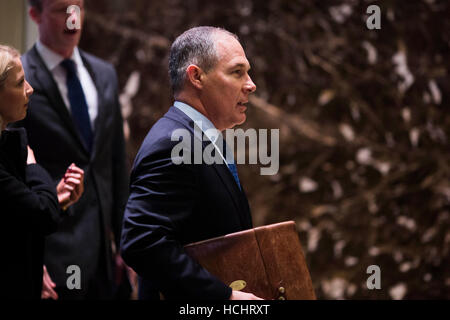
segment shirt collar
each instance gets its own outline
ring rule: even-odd
[[[36,48],[38,51],[48,69],[52,72],[65,58],[55,52],[45,45],[39,40],[38,40],[36,44]],[[75,47],[72,55],[70,58],[75,62],[77,66],[82,66],[83,64],[80,53],[79,52],[78,47]]]
[[[210,140],[216,145],[217,139],[221,136],[220,132],[209,119],[197,110],[189,105],[184,103],[180,101],[175,101],[174,106],[179,109],[195,122],[195,123],[202,131],[208,138]],[[216,129],[214,130],[208,130],[210,129]]]
[[[217,146],[217,142],[219,138],[223,138],[223,143],[226,143],[225,139],[224,139],[222,134],[214,125],[209,119],[197,110],[189,105],[179,101],[175,101],[174,106],[186,114],[189,118],[193,120],[195,124],[199,127],[205,135],[216,147],[222,158],[224,159],[227,166],[231,163],[234,163],[234,157],[233,153],[229,147],[226,148],[226,154],[225,157],[222,153],[222,149]],[[215,130],[209,130],[213,128]],[[198,137],[201,139],[203,137]]]

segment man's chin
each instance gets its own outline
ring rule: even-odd
[[[246,120],[246,115],[245,113],[241,113],[240,116],[239,120],[237,121],[233,127],[235,126],[244,124]]]

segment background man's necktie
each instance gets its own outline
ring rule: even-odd
[[[90,153],[92,149],[93,139],[93,135],[86,99],[80,82],[76,72],[76,66],[74,61],[70,59],[66,59],[61,62],[61,66],[66,70],[67,74],[67,79],[66,84],[67,84],[69,100],[73,119],[87,147]]]

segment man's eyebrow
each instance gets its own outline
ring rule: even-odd
[[[251,68],[251,66],[243,63],[238,63],[234,65],[230,68],[247,68],[247,66],[249,71]]]

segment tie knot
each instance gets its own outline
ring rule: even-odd
[[[61,62],[61,66],[66,70],[68,74],[76,74],[76,65],[74,61],[70,59],[66,59]]]

